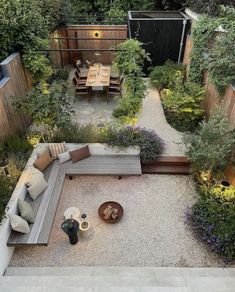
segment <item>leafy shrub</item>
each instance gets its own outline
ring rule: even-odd
[[[184,137],[184,142],[187,148],[186,154],[189,159],[192,163],[194,171],[209,171],[215,174],[224,171],[227,166],[231,160],[233,154],[235,150],[235,132],[229,123],[222,109],[216,109],[212,114],[208,122],[201,123],[198,131],[192,134],[186,134]]]
[[[114,117],[117,118],[123,117],[127,117],[131,118],[135,116],[135,115],[139,110],[141,106],[142,100],[143,99],[133,96],[129,95],[125,95],[120,101],[118,104],[118,106],[114,109],[113,114]]]
[[[184,75],[184,70],[183,66],[175,63],[169,60],[168,60],[164,65],[153,68],[150,74],[150,79],[152,84],[158,88],[160,90],[164,88],[174,88],[177,82],[181,84],[183,83]]]
[[[187,0],[187,4],[198,13],[205,13],[213,15],[218,15],[220,9],[220,5],[230,6],[234,6],[235,7],[234,1],[232,0],[196,0],[198,1],[192,0]]]
[[[52,141],[54,142],[58,142],[65,141],[68,143],[95,143],[100,142],[98,143],[103,143],[107,142],[107,139],[105,138],[106,134],[107,128],[100,128],[95,126],[91,124],[85,125],[71,124],[66,125],[68,126],[59,129],[55,134]]]
[[[106,19],[112,23],[125,23],[127,20],[127,11],[114,7],[111,7],[109,11],[107,11],[106,15]]]
[[[233,185],[225,186],[221,184],[220,185],[216,185],[211,188],[210,191],[211,195],[219,200],[223,202],[227,202],[234,201],[235,203],[235,187]]]
[[[9,161],[8,168],[10,175],[11,176],[6,176],[0,173],[0,223],[3,218],[4,218],[5,214],[5,210],[11,195],[20,176],[21,172],[21,170],[19,170],[15,163],[15,161],[10,159]]]
[[[235,260],[235,244],[234,246],[235,238],[235,205],[234,201],[229,203],[222,202],[218,200],[206,192],[201,190],[199,199],[194,205],[191,210],[187,213],[188,223],[192,226],[194,231],[199,237],[201,239],[207,243],[213,251],[224,256],[226,260],[230,261]]]
[[[56,80],[57,81],[67,81],[69,76],[69,71],[65,69],[54,69],[54,71],[52,75],[51,75],[47,81],[47,82],[51,84],[52,82]]]
[[[71,98],[68,91],[68,83],[61,81],[53,81],[50,87],[47,83],[41,83],[30,92],[27,95],[25,99],[23,99],[15,96],[13,102],[16,109],[24,112],[32,117],[34,122],[40,124],[45,124],[51,127],[61,127],[65,125],[70,121],[70,117],[73,112],[73,108],[71,102]]]
[[[180,86],[176,90],[167,89],[162,91],[161,96],[163,105],[165,112],[166,117],[169,123],[179,131],[193,131],[198,126],[199,122],[203,119],[204,111],[201,106],[201,102],[205,99],[205,92],[203,88],[196,84],[191,82],[187,82]]]
[[[113,146],[125,147],[134,146],[140,146],[140,157],[142,162],[148,163],[157,158],[162,152],[164,148],[164,143],[162,139],[152,130],[142,129],[138,127],[131,127],[129,126],[124,128],[116,130],[117,129],[110,129],[112,134],[109,135],[110,141],[107,142]]]
[[[133,118],[134,116],[139,110],[141,106],[141,101],[144,96],[144,94],[146,87],[145,83],[142,77],[142,67],[146,59],[148,59],[148,55],[145,51],[141,46],[142,44],[136,40],[131,39],[119,45],[118,48],[122,51],[119,51],[115,59],[114,64],[115,66],[124,77],[124,81],[125,95],[120,101],[117,107],[113,113],[114,117],[119,118]]]
[[[140,155],[143,162],[147,163],[154,159],[163,151],[164,147],[164,143],[160,137],[153,131],[139,128],[140,127],[131,127],[113,126],[108,124],[103,127],[97,127],[93,125],[80,126],[78,125],[71,125],[67,128],[62,128],[56,132],[53,138],[52,142],[58,142],[65,141],[68,143],[106,143],[112,146],[118,146],[122,148],[133,146],[140,146]]]

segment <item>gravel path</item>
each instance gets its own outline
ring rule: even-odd
[[[204,244],[196,240],[191,231],[184,223],[184,213],[186,208],[194,202],[195,191],[190,176],[144,175],[140,177],[125,177],[121,181],[114,177],[75,177],[72,181],[66,179],[48,247],[26,247],[16,248],[15,252],[10,264],[12,266],[131,266],[171,266],[216,267],[223,266],[223,262],[208,250]],[[78,244],[74,246],[70,245],[66,236],[60,228],[64,211],[71,206],[78,206],[80,211],[88,214],[88,219],[94,229],[91,237],[87,239],[81,239]],[[120,202],[124,209],[124,216],[118,224],[110,225],[102,221],[97,214],[98,207],[107,200],[114,200]]]
[[[143,101],[142,109],[138,117],[138,126],[147,128],[155,130],[164,141],[165,143],[165,150],[163,154],[168,155],[172,155],[179,156],[184,155],[184,148],[181,141],[183,135],[170,126],[166,120],[160,98],[158,91],[155,89],[150,87],[146,93],[145,97]]]

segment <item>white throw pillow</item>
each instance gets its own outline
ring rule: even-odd
[[[69,151],[66,151],[66,152],[59,154],[58,155],[60,165],[61,164],[70,160],[71,159]]]
[[[37,200],[35,199],[48,187],[48,183],[45,181],[44,177],[40,176],[34,176],[32,180],[31,181],[32,184],[27,189],[30,196],[33,200]]]
[[[14,214],[13,214],[9,216],[10,218],[10,224],[13,230],[21,233],[28,233],[30,232],[30,228],[29,227],[28,222],[19,216]]]
[[[31,167],[29,170],[29,175],[27,179],[26,184],[28,186],[30,186],[36,182],[34,181],[37,181],[40,177],[44,178],[44,174],[40,171],[34,167]]]

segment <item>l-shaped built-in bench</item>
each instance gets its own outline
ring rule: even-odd
[[[15,206],[15,211],[17,214],[17,207],[16,207],[18,199],[25,199],[31,205],[36,216],[34,224],[30,224],[30,233],[26,234],[19,233],[12,230],[9,237],[7,244],[9,246],[38,245],[48,245],[48,243],[61,193],[65,177],[67,175],[71,176],[76,175],[100,175],[123,176],[141,175],[141,166],[138,148],[127,148],[123,150],[106,146],[108,145],[94,143],[96,144],[89,144],[89,148],[91,153],[90,157],[73,164],[71,160],[60,165],[58,160],[56,160],[44,171],[44,175],[48,183],[47,189],[34,202],[27,194],[27,189],[25,184],[27,171],[32,165],[37,156],[37,154],[46,144],[39,144],[34,150],[23,172],[14,192]],[[82,147],[85,145],[77,144],[66,144],[67,150],[77,149]]]

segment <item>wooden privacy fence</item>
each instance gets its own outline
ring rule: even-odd
[[[25,94],[31,87],[29,78],[27,76],[22,64],[20,55],[21,54],[17,53],[12,54],[1,63],[0,64],[3,74],[3,79],[0,80],[0,141],[3,141],[4,136],[12,135],[23,130],[28,126],[30,122],[28,118],[21,114],[16,113],[12,105],[11,98],[13,96],[24,96]]]
[[[209,116],[213,109],[221,102],[223,102],[226,113],[231,125],[235,128],[235,88],[233,85],[229,85],[226,89],[224,94],[221,96],[214,85],[209,81],[208,72],[205,72],[203,77],[205,90],[206,90],[206,98],[204,102],[204,106],[207,116]],[[190,64],[190,54],[192,50],[193,45],[191,35],[187,36],[186,46],[185,50],[183,63],[187,66],[187,72],[188,72]]]
[[[78,57],[84,62],[86,59],[92,61],[99,63],[106,64],[111,64],[115,56],[115,50],[118,44],[124,42],[127,38],[127,25],[71,25],[67,27],[59,29],[55,31],[51,34],[50,49],[56,51],[50,51],[50,55],[53,62],[56,67],[64,67],[65,65],[72,64],[74,59]]]

